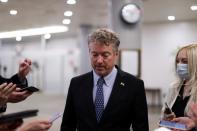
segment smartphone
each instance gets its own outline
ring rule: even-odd
[[[177,129],[185,131],[188,130],[185,124],[183,124],[175,122],[162,120],[159,122],[159,126],[164,127],[165,127],[173,129]]]
[[[16,87],[21,88],[21,89],[26,87],[26,85],[24,84],[17,84]]]
[[[164,113],[169,114],[173,113],[172,112],[172,111],[166,102],[165,103],[165,107],[166,105]]]
[[[26,91],[26,90],[30,92],[35,92],[39,91],[39,89],[35,87],[31,86],[29,87],[21,88],[20,92],[21,91]]]
[[[55,113],[49,120],[50,123],[54,122],[56,120],[62,116],[64,114],[60,113]]]

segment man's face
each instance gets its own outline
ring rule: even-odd
[[[101,43],[90,42],[89,45],[89,50],[90,54],[91,64],[93,68],[97,74],[97,75],[101,76],[105,76],[109,74],[112,70],[115,64],[116,59],[118,55],[118,51],[115,51],[112,46],[112,45],[107,46]]]

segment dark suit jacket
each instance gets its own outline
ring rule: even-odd
[[[117,76],[109,99],[99,124],[98,122],[97,124],[95,109],[93,101],[93,71],[86,74],[73,78],[71,81],[69,89],[61,127],[61,131],[77,131],[93,131],[130,131],[130,127],[132,123],[133,131],[148,131],[148,120],[147,105],[143,81],[129,74],[118,69]]]

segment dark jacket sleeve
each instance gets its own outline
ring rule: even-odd
[[[4,83],[5,82],[10,83],[11,82],[18,85],[25,87],[28,86],[27,79],[23,80],[24,81],[20,80],[20,77],[19,79],[18,74],[13,75],[11,78],[5,78],[1,76],[0,77],[0,84]]]
[[[148,120],[148,113],[146,97],[144,86],[144,84],[142,80],[139,80],[137,86],[138,84],[137,88],[137,91],[135,97],[135,102],[133,108],[134,108],[133,117],[134,115],[132,125],[133,131],[149,131]]]
[[[73,83],[74,83],[72,79],[71,82],[71,83],[69,88],[67,97],[66,104],[63,116],[63,119],[61,125],[61,131],[76,131],[76,116],[73,103],[72,93]]]
[[[1,113],[5,112],[7,108],[7,104],[6,104],[2,106],[0,106],[0,113]]]

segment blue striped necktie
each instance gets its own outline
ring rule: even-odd
[[[97,82],[97,88],[95,102],[95,108],[96,114],[97,122],[99,122],[102,116],[102,114],[104,110],[104,100],[103,89],[103,85],[105,82],[103,78],[104,77],[100,77]]]

